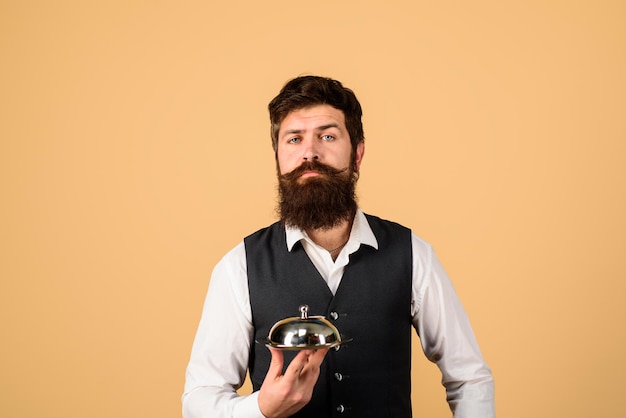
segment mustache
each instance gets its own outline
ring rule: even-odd
[[[290,172],[280,175],[280,179],[290,181],[297,179],[304,173],[310,171],[315,171],[321,174],[326,175],[330,177],[336,176],[348,171],[349,167],[342,169],[337,169],[322,163],[316,160],[311,161],[306,161],[296,168]]]

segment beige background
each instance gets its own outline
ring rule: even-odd
[[[625,313],[625,219],[626,2],[618,1],[328,1],[50,1],[6,0],[0,3],[0,335],[0,417],[170,418],[179,416],[184,372],[213,264],[245,235],[274,221],[275,181],[266,105],[287,79],[306,72],[336,77],[357,92],[365,111],[366,153],[358,191],[364,210],[406,224],[435,246],[469,313],[483,351],[495,374],[498,416],[510,418],[549,417],[626,417],[623,399],[626,343]],[[415,416],[434,418],[450,416],[436,369],[416,350],[413,391]]]

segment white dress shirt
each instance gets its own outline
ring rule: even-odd
[[[187,370],[183,400],[183,418],[263,418],[257,403],[258,392],[245,396],[238,395],[236,391],[243,383],[246,376],[249,354],[253,338],[252,316],[248,291],[247,266],[244,242],[241,242],[218,263],[213,272]],[[411,311],[414,325],[426,357],[437,364],[442,374],[442,383],[446,388],[448,402],[455,418],[494,418],[494,390],[491,372],[482,357],[466,314],[449,279],[435,255],[431,246],[412,233],[413,274]],[[286,239],[289,252],[299,240],[309,257],[334,294],[340,284],[344,269],[349,261],[349,255],[357,251],[362,244],[378,249],[378,243],[363,213],[358,209],[348,241],[334,262],[329,252],[316,244],[302,230],[287,228]]]

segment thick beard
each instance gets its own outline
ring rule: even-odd
[[[302,163],[303,164],[289,173],[278,176],[279,202],[277,211],[281,220],[286,226],[299,228],[303,230],[320,229],[325,230],[338,226],[345,221],[351,221],[357,209],[356,190],[357,173],[351,167],[343,170],[339,170],[315,161]],[[319,172],[319,176],[301,179],[302,173],[312,170]]]

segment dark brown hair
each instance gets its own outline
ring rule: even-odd
[[[290,112],[315,105],[327,104],[343,112],[347,130],[351,140],[352,148],[354,153],[358,144],[364,140],[363,128],[361,119],[362,115],[362,108],[353,91],[343,86],[339,81],[324,77],[314,76],[300,76],[287,82],[278,95],[268,105],[270,115],[272,146],[276,154],[278,146],[278,135],[281,123]]]

